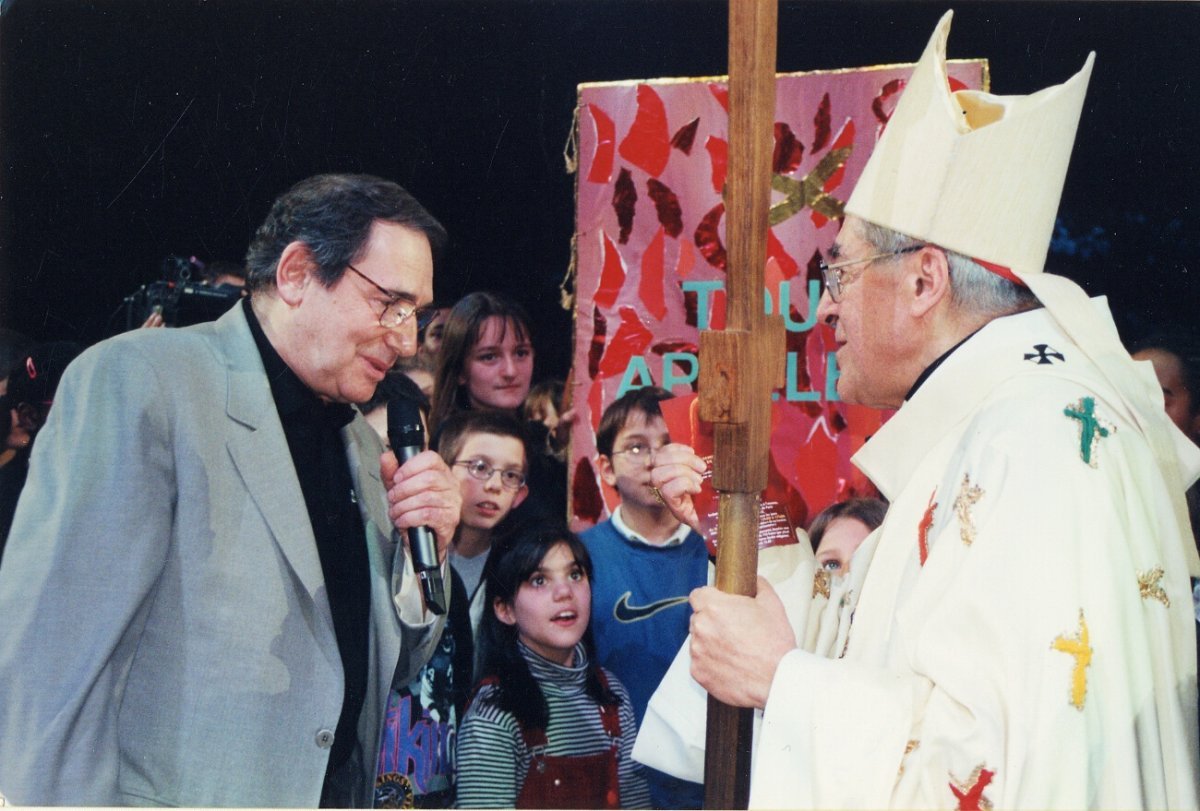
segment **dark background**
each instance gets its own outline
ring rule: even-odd
[[[234,0],[4,0],[0,25],[0,323],[41,339],[96,340],[112,333],[121,298],[158,277],[167,254],[239,260],[274,196],[301,178],[322,171],[363,171],[395,179],[411,190],[448,227],[454,246],[439,277],[439,294],[449,299],[480,287],[505,291],[525,302],[535,316],[542,374],[566,372],[572,317],[558,307],[558,285],[569,263],[575,187],[562,158],[579,82],[726,73],[726,5],[706,0],[484,1]],[[1192,324],[1200,277],[1197,271],[1196,141],[1200,126],[1196,73],[1200,7],[1191,3],[958,2],[949,48],[951,58],[987,57],[995,93],[1027,93],[1069,78],[1094,48],[1098,55],[1064,196],[1050,267],[1113,299],[1121,330],[1130,338],[1167,319]],[[946,2],[781,2],[778,69],[795,71],[916,61]]]

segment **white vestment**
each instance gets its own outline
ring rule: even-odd
[[[1196,653],[1187,554],[1191,541],[1153,453],[1109,386],[1044,310],[994,320],[950,354],[854,459],[892,503],[885,522],[854,558],[849,580],[865,578],[855,606],[855,590],[821,610],[796,609],[806,592],[793,587],[782,595],[802,647],[785,656],[777,670],[755,742],[751,807],[912,808],[1193,808],[1197,806]],[[657,694],[642,733],[658,740],[671,737]],[[846,649],[830,642],[849,633]],[[819,642],[812,628],[826,628]]]

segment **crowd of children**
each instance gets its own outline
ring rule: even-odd
[[[573,419],[561,380],[533,384],[535,355],[529,317],[518,304],[500,295],[472,293],[437,315],[423,335],[419,355],[399,374],[384,380],[373,400],[360,407],[386,444],[386,404],[396,397],[412,399],[422,407],[432,443],[459,483],[463,509],[449,556],[450,611],[435,654],[410,683],[393,685],[377,773],[376,804],[382,807],[700,808],[704,787],[648,768],[630,758],[649,701],[689,632],[689,592],[709,581],[711,562],[703,538],[669,514],[649,482],[655,453],[671,440],[659,403],[672,395],[656,386],[632,390],[606,407],[597,430],[597,471],[619,500],[608,519],[577,536],[565,528],[565,437]],[[831,507],[814,522],[813,546],[823,571],[837,575],[883,509],[882,503],[855,503]]]

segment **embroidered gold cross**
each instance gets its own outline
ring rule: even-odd
[[[812,598],[821,595],[828,599],[831,593],[830,588],[831,580],[831,576],[829,572],[822,568],[818,562],[818,567],[815,571],[813,585]]]
[[[1170,601],[1165,591],[1160,584],[1161,579],[1164,575],[1164,569],[1160,566],[1148,571],[1141,571],[1137,572],[1139,591],[1142,599],[1156,599],[1169,609]]]
[[[1087,677],[1086,671],[1091,661],[1093,650],[1089,644],[1089,631],[1081,608],[1079,614],[1079,633],[1074,637],[1068,637],[1064,634],[1056,638],[1052,644],[1053,649],[1072,655],[1075,659],[1072,681],[1071,704],[1078,710],[1082,711],[1086,699]]]
[[[976,531],[970,510],[980,499],[984,495],[984,491],[977,486],[971,486],[969,474],[964,474],[963,482],[958,495],[955,500],[953,506],[960,525],[960,536],[963,543],[969,546],[975,541]]]

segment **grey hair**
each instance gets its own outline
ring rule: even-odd
[[[967,311],[994,318],[1030,309],[1039,306],[1039,302],[1031,291],[988,270],[970,257],[936,246],[945,253],[950,272],[951,288],[951,302],[957,307]],[[860,236],[879,253],[893,253],[920,243],[923,241],[870,222],[860,221]]]

